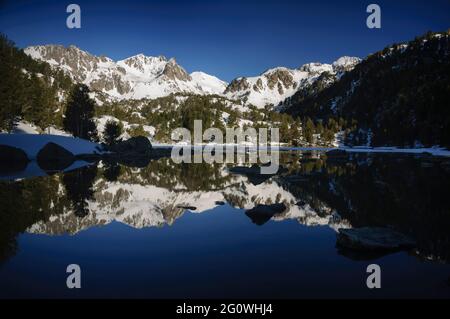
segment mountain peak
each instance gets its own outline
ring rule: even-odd
[[[357,57],[356,57],[345,56],[341,57],[335,61],[334,61],[332,65],[334,70],[337,72],[346,71],[348,71],[352,69],[358,64],[361,62],[361,59]]]

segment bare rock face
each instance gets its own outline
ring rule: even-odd
[[[229,84],[224,93],[226,94],[228,93],[232,93],[240,91],[244,91],[250,88],[250,84],[249,83],[245,77],[241,77],[243,78],[239,78],[235,79]],[[260,83],[261,85],[263,84],[261,83]]]
[[[263,84],[261,79],[259,78],[256,82],[253,87],[253,90],[257,92],[261,92],[263,89]]]
[[[164,69],[163,74],[168,78],[172,80],[189,81],[193,80],[192,79],[188,73],[180,66],[176,63],[175,59],[170,59],[166,65]]]
[[[345,229],[340,228],[337,237],[337,245],[349,249],[367,251],[392,251],[413,248],[415,244],[414,240],[403,234],[388,228],[376,227],[361,227],[363,228]]]
[[[280,69],[279,69],[274,70],[274,71],[264,75],[267,79],[268,86],[271,90],[272,89],[276,86],[278,86],[278,90],[280,88],[282,83],[286,88],[294,87],[294,79],[292,75],[288,70]]]

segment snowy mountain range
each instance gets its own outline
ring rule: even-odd
[[[306,64],[297,69],[290,69],[283,67],[274,68],[266,71],[260,75],[255,77],[243,77],[233,80],[224,92],[228,98],[242,99],[251,104],[261,107],[270,104],[277,105],[294,94],[299,90],[313,84],[322,74],[326,72],[331,75],[335,75],[337,78],[344,72],[352,70],[361,60],[355,57],[341,57],[332,64],[312,63]]]
[[[45,61],[55,68],[63,70],[75,81],[88,85],[91,89],[105,93],[113,99],[121,100],[126,99],[157,98],[180,92],[204,95],[217,94],[233,99],[238,99],[261,108],[269,104],[276,106],[305,86],[310,86],[322,73],[327,72],[336,76],[350,70],[360,62],[360,58],[348,57],[342,57],[332,64],[310,63],[295,69],[280,67],[268,70],[257,76],[236,78],[230,84],[204,72],[195,72],[189,73],[172,58],[168,59],[163,56],[156,57],[139,54],[117,62],[105,56],[95,56],[74,46],[65,47],[60,45],[27,46],[24,52],[36,60]]]
[[[52,66],[63,70],[74,80],[88,85],[91,89],[101,91],[115,98],[124,99],[156,98],[179,92],[188,92],[196,94],[216,94],[224,91],[227,83],[202,72],[195,72],[188,74],[173,58],[168,60],[165,56],[151,57],[140,54],[116,62],[105,56],[94,56],[74,46],[65,47],[58,45],[46,45],[29,47],[23,50],[34,59],[47,62]]]
[[[278,200],[284,203],[287,207],[286,211],[279,215],[272,217],[272,221],[297,220],[301,225],[314,226],[327,225],[334,229],[351,227],[349,222],[339,217],[336,212],[324,204],[321,216],[308,205],[301,207],[296,204],[297,200],[293,194],[286,190],[277,181],[267,181],[258,185],[253,185],[245,176],[234,176],[232,180],[221,189],[206,191],[195,191],[183,189],[180,184],[180,189],[170,189],[154,185],[144,185],[140,183],[110,182],[100,179],[95,184],[94,200],[88,200],[89,214],[84,218],[79,218],[70,209],[59,215],[52,215],[48,221],[40,221],[27,228],[28,233],[53,235],[74,234],[94,226],[106,225],[114,221],[125,224],[133,228],[158,227],[166,225],[171,225],[187,211],[181,206],[193,206],[197,209],[191,212],[197,214],[209,212],[223,202],[233,198],[235,203],[228,203],[236,209],[251,209],[259,203],[272,203]]]

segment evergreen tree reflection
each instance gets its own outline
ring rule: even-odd
[[[80,217],[84,217],[88,215],[89,211],[87,205],[87,201],[93,198],[94,191],[92,187],[97,175],[97,166],[93,165],[91,166],[87,166],[68,173],[64,175],[63,179],[63,183],[65,187],[66,191],[68,197],[72,203],[72,207],[76,216]]]
[[[114,182],[117,181],[120,176],[122,172],[122,166],[117,163],[115,163],[105,162],[105,168],[103,174],[104,178],[108,181],[110,182]]]

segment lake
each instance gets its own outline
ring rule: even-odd
[[[176,164],[168,157],[151,160],[141,168],[103,162],[79,167],[69,171],[11,180],[6,172],[0,183],[0,298],[281,298],[450,298],[450,162],[449,158],[426,155],[353,153],[344,158],[331,158],[318,151],[283,151],[280,158],[281,168],[276,175],[261,175],[233,164]],[[335,245],[338,228],[377,226],[390,227],[412,237],[418,246],[411,250],[380,253],[347,250]],[[269,204],[284,203],[288,209],[269,218],[249,214],[248,210],[259,204]],[[381,289],[367,289],[367,267],[370,263],[381,266]],[[77,263],[81,269],[81,289],[68,289],[66,266]]]

